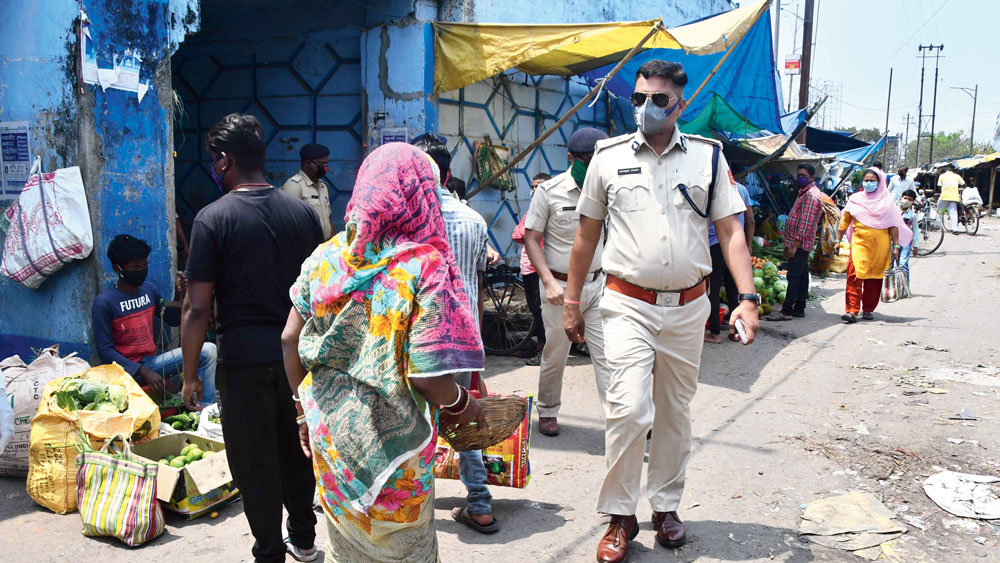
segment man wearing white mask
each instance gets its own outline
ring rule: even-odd
[[[747,209],[729,178],[729,169],[717,141],[681,133],[675,124],[686,108],[682,93],[688,78],[680,64],[653,59],[639,67],[631,100],[639,128],[637,132],[597,142],[577,207],[580,217],[570,260],[565,297],[564,327],[571,341],[583,342],[585,324],[579,303],[606,218],[609,222],[602,264],[608,278],[600,305],[604,326],[606,359],[610,373],[607,395],[606,450],[607,473],[599,494],[598,511],[611,516],[610,525],[597,546],[598,562],[619,563],[627,558],[627,545],[639,532],[636,512],[648,430],[652,429],[648,453],[647,490],[657,542],[671,549],[686,542],[686,529],[676,514],[684,487],[685,469],[691,446],[690,402],[695,392],[703,342],[703,330],[710,306],[706,288],[712,265],[707,234],[710,220],[714,222],[723,254],[738,287],[740,303],[731,315],[731,326],[745,325],[746,344],[753,340],[758,326],[757,309],[760,296],[754,293],[749,251],[737,216]]]
[[[896,203],[899,204],[903,193],[908,190],[915,190],[914,180],[908,177],[908,167],[902,164],[897,171],[897,175],[892,178],[889,185],[890,192],[893,196]]]

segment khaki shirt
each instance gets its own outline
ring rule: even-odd
[[[597,142],[577,208],[580,214],[599,220],[609,217],[607,242],[604,252],[604,271],[648,290],[676,291],[692,287],[712,271],[708,237],[709,220],[696,214],[677,186],[683,184],[687,186],[689,195],[703,212],[707,206],[708,188],[712,174],[712,147],[717,141],[681,133],[676,129],[665,152],[658,156],[639,132]],[[729,178],[729,168],[720,150],[713,202],[709,218],[714,221],[745,211],[746,207]]]
[[[543,252],[548,267],[553,271],[568,274],[570,256],[579,220],[577,206],[581,192],[568,170],[552,178],[539,186],[532,198],[526,217],[525,228],[542,233],[544,241]],[[602,268],[602,245],[598,245],[588,271],[592,272]]]
[[[300,171],[288,179],[281,187],[282,191],[307,203],[315,212],[318,216],[323,232],[324,239],[329,240],[332,236],[331,209],[328,185],[320,179],[313,183],[305,173]]]

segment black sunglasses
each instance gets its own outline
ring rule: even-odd
[[[634,107],[640,107],[645,104],[647,98],[651,98],[653,104],[661,108],[667,108],[670,104],[670,96],[665,93],[655,93],[649,94],[641,92],[634,92],[631,96],[631,102]]]

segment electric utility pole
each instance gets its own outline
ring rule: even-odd
[[[973,90],[965,87],[951,87],[951,89],[957,89],[961,90],[973,98],[972,122],[970,132],[970,156],[974,154],[974,132],[976,112],[978,89],[978,83]]]
[[[936,115],[936,98],[939,73],[939,63],[940,53],[943,49],[943,44],[936,46],[932,45],[928,46],[930,50],[936,50],[935,55],[935,79],[931,119],[932,117],[929,157],[929,163],[933,164],[934,137],[935,133]]]
[[[805,0],[803,23],[802,56],[799,95],[799,109],[803,109],[809,106],[810,75],[813,27],[814,0]],[[804,127],[799,137],[798,142],[804,145],[806,141],[806,131]]]
[[[905,127],[904,131],[903,158],[903,162],[905,163],[907,159],[908,155],[908,136],[909,128],[911,124],[911,116],[908,112],[905,121],[904,119]]]

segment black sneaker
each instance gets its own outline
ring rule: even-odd
[[[840,318],[846,322],[850,324],[856,323],[857,321],[857,315],[854,313],[846,313]]]
[[[799,318],[803,318],[807,315],[803,312],[792,312],[791,315],[792,317]]]
[[[540,366],[541,362],[542,354],[543,353],[539,352],[537,354],[530,358],[525,361],[525,365],[530,366]]]

